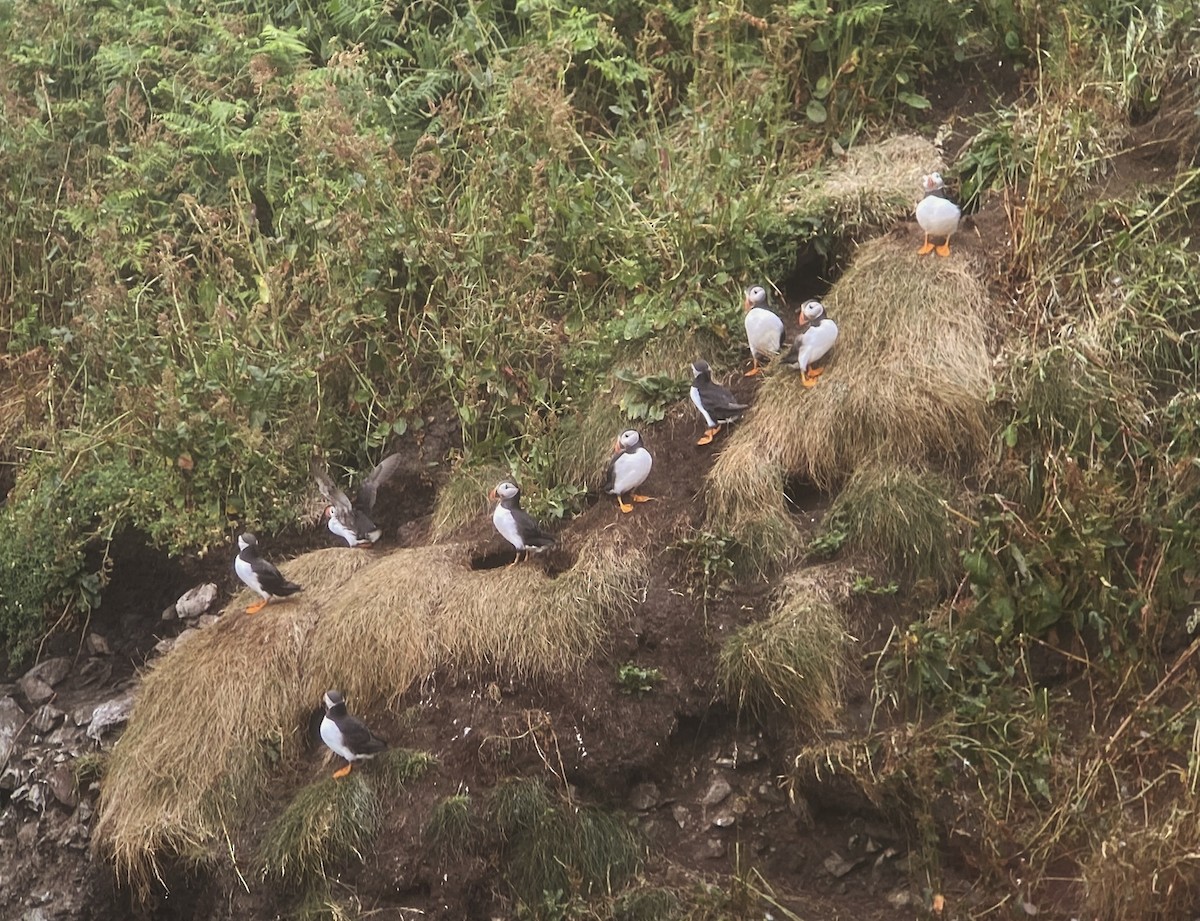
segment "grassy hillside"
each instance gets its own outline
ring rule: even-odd
[[[0,518],[0,640],[15,660],[104,601],[110,543],[133,535],[178,555],[228,554],[232,535],[247,527],[285,539],[307,527],[309,456],[357,471],[452,420],[436,478],[435,546],[400,549],[340,593],[352,571],[308,556],[295,564],[339,600],[306,602],[284,620],[227,621],[158,665],[106,778],[97,845],[126,878],[147,882],[169,861],[218,866],[240,833],[229,803],[281,809],[273,834],[302,834],[323,788],[303,788],[285,811],[265,798],[282,759],[299,757],[303,712],[335,680],[368,709],[385,710],[431,674],[496,674],[499,684],[580,670],[656,597],[704,625],[696,686],[711,686],[729,712],[775,739],[798,814],[848,788],[911,835],[913,876],[934,904],[957,853],[1003,911],[1042,904],[1116,920],[1146,909],[1174,918],[1200,907],[1195,791],[1199,723],[1189,641],[1200,570],[1197,330],[1200,326],[1198,21],[1188,4],[1074,0],[1052,11],[1018,2],[789,4],[331,2],[293,5],[50,0],[0,6],[0,168],[7,221],[0,225],[0,445],[8,493]],[[468,843],[480,837],[514,887],[504,895],[534,917],[725,917],[778,903],[762,878],[743,873],[729,901],[683,898],[681,887],[620,887],[639,872],[640,850],[609,815],[579,810],[533,719],[523,733],[567,798],[503,777],[481,798],[445,799],[420,832],[458,866],[484,859]],[[751,280],[771,285],[793,302],[821,293],[844,331],[826,375],[810,392],[782,371],[749,390],[757,405],[711,460],[676,430],[692,359],[703,354],[727,379],[745,359],[738,302]],[[549,575],[476,571],[454,556],[484,510],[486,489],[515,474],[539,519],[560,519],[570,549]],[[613,544],[593,494],[608,445],[624,425],[639,425],[679,470],[661,515]],[[221,664],[257,662],[261,645],[274,657],[246,702],[245,736],[164,735],[180,700],[235,679]],[[323,863],[352,860],[383,821],[382,789],[365,782],[338,794],[363,824],[297,845],[314,911],[336,914]],[[908,220],[923,171],[940,166],[972,214],[950,259],[919,262]],[[629,693],[685,696],[682,664],[658,692],[651,673],[626,672]],[[555,865],[537,844],[583,837],[597,846]],[[292,847],[260,840],[268,875],[287,876]],[[737,612],[732,636],[707,630],[710,603]],[[797,496],[819,494],[830,507],[815,525]],[[852,719],[842,705],[856,687],[870,714]],[[780,584],[768,604],[737,604],[764,591],[764,576]],[[397,790],[422,773],[399,759]],[[496,614],[521,589],[524,606]]]

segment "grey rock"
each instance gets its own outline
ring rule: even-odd
[[[712,782],[702,798],[701,803],[707,807],[718,805],[726,799],[732,791],[731,785],[723,778],[717,777]]]
[[[38,677],[27,675],[19,680],[18,684],[22,692],[32,706],[38,706],[52,699],[55,693],[51,685]]]
[[[0,698],[0,769],[7,763],[15,747],[16,738],[27,718],[24,712],[12,697]]]
[[[111,649],[106,638],[97,633],[89,633],[86,639],[86,646],[90,654],[98,656],[106,656],[111,654]]]
[[[0,772],[0,791],[4,791],[10,794],[23,786],[32,772],[28,770],[22,770],[13,766],[11,766]]]
[[[848,861],[835,851],[830,854],[823,862],[824,869],[832,876],[839,879],[851,872],[855,868],[856,863]]]
[[[712,824],[717,827],[722,828],[727,828],[733,826],[736,822],[736,816],[731,812],[725,811],[714,818]]]
[[[72,662],[70,658],[64,657],[57,657],[43,661],[26,672],[22,680],[36,678],[53,687],[62,682],[70,672]]]
[[[37,907],[29,910],[21,917],[20,921],[51,921],[50,916],[43,907]]]
[[[74,777],[70,767],[66,764],[58,764],[47,774],[47,780],[50,791],[58,802],[65,806],[72,808],[78,804],[78,794]]]
[[[679,828],[684,828],[690,819],[690,812],[684,805],[676,805],[672,807],[672,815]]]
[[[660,801],[660,792],[656,785],[652,783],[646,782],[637,784],[632,790],[629,797],[630,806],[637,811],[648,811],[658,805]]]
[[[704,856],[709,859],[719,859],[725,857],[727,853],[727,846],[725,842],[718,838],[708,838],[705,844]]]
[[[185,618],[196,617],[207,612],[211,607],[217,596],[217,586],[213,583],[206,583],[188,591],[177,600],[174,607],[178,617]]]
[[[94,708],[91,720],[86,731],[88,737],[98,741],[107,730],[125,723],[131,714],[134,704],[134,695],[131,690]]]
[[[166,621],[177,619],[178,615],[175,605],[173,604],[162,611],[161,620]]]
[[[84,704],[73,711],[71,718],[75,725],[79,727],[85,727],[89,725],[92,719],[96,705],[94,704]]]
[[[80,746],[86,736],[75,726],[65,723],[48,735],[45,740],[46,744],[59,748],[65,748],[72,749]],[[90,722],[91,713],[89,709],[87,722]]]
[[[31,726],[35,732],[43,735],[55,729],[63,722],[65,715],[63,711],[49,704],[43,704],[34,714],[31,720]]]
[[[155,655],[164,655],[170,652],[175,647],[176,638],[167,637],[161,640],[152,648]]]
[[[81,686],[99,686],[108,682],[111,677],[113,669],[113,662],[97,657],[93,657],[84,662],[77,672],[76,681]]]
[[[174,640],[173,649],[177,649],[189,642],[199,635],[199,629],[194,627],[190,627],[179,634]]]
[[[913,897],[910,891],[906,889],[900,889],[890,893],[887,897],[887,902],[895,909],[902,909],[910,907],[913,903]]]
[[[219,622],[219,616],[212,614],[204,614],[199,617],[196,622],[197,627],[201,629],[207,628]]]

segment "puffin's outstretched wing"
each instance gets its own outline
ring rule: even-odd
[[[403,456],[398,452],[383,459],[361,483],[356,496],[355,506],[362,511],[368,513],[372,510],[376,497],[378,487],[386,483],[398,468]]]
[[[353,507],[349,498],[337,485],[328,472],[315,458],[310,458],[310,471],[317,484],[319,490],[323,496],[334,508],[341,520],[351,521]]]

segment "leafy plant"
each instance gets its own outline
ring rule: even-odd
[[[656,374],[636,376],[632,372],[623,369],[615,372],[614,377],[628,384],[630,388],[619,398],[619,406],[623,414],[631,420],[653,423],[660,421],[664,418],[669,407],[679,400],[681,393],[685,392],[687,385],[668,374]]]
[[[661,671],[656,668],[644,668],[631,663],[625,663],[617,668],[617,682],[623,692],[628,694],[641,695],[651,692],[663,679]]]

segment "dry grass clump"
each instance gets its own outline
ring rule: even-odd
[[[512,475],[507,468],[497,463],[479,464],[459,463],[453,469],[445,485],[438,491],[433,516],[433,540],[443,540],[487,511],[489,503],[487,495],[497,484]]]
[[[146,678],[130,724],[112,754],[105,777],[95,838],[98,847],[113,857],[120,873],[142,883],[166,854],[205,856],[222,837],[222,830],[261,792],[274,762],[295,757],[305,717],[327,689],[337,688],[347,695],[351,710],[370,722],[370,710],[403,694],[413,680],[440,667],[495,667],[524,676],[560,675],[578,668],[604,636],[608,620],[627,611],[646,572],[645,555],[599,536],[579,549],[576,566],[554,579],[535,566],[480,572],[470,570],[465,547],[450,545],[404,550],[385,556],[355,549],[321,550],[280,566],[286,575],[306,586],[296,602],[273,605],[251,618],[240,614],[245,595],[232,601],[228,617],[162,659]],[[416,767],[398,755],[394,765],[386,755],[379,770],[401,783]]]
[[[861,247],[851,267],[823,300],[841,332],[827,371],[816,386],[806,391],[797,375],[785,369],[768,376],[746,421],[735,431],[707,477],[710,522],[750,546],[761,534],[786,535],[789,531],[782,494],[783,477],[799,477],[827,490],[841,485],[863,464],[879,456],[918,469],[969,470],[983,455],[989,440],[987,398],[992,376],[985,339],[987,295],[979,265],[961,250],[950,258],[918,258],[907,234],[874,240]],[[786,542],[776,536],[773,549]]]
[[[809,571],[788,578],[770,617],[742,628],[723,645],[718,662],[718,676],[727,700],[761,720],[781,708],[788,710],[797,725],[813,733],[834,721],[840,707],[846,667],[848,638],[843,614],[827,595],[826,582]]]
[[[890,575],[907,582],[931,580],[942,588],[949,584],[956,571],[958,535],[950,509],[951,485],[944,477],[878,462],[858,468],[830,508],[826,521],[826,530],[844,531],[846,546],[863,552],[883,564]]]
[[[804,184],[788,191],[780,202],[779,208],[784,213],[798,212],[823,215],[840,226],[885,225],[909,213],[920,195],[920,178],[931,170],[944,169],[940,154],[930,141],[916,136],[896,135],[880,142],[855,146],[830,168],[824,170],[806,171],[803,175]]]

